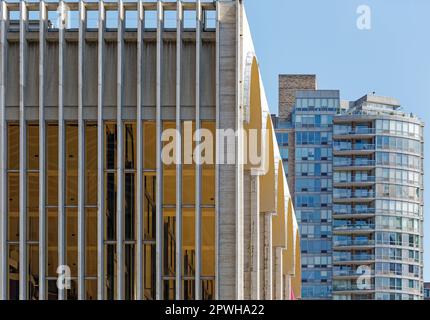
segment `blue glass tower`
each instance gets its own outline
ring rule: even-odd
[[[333,118],[340,108],[339,91],[319,90],[296,91],[296,103],[293,112],[293,122],[295,130],[295,197],[295,203],[296,213],[299,220],[302,241],[301,245],[302,251],[302,274],[303,280],[302,293],[304,299],[330,299],[332,283],[332,247],[331,243],[332,213],[332,128]]]

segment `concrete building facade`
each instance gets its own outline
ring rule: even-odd
[[[288,299],[301,297],[300,243],[298,228],[242,1],[191,2],[179,1],[66,1],[10,2],[1,0],[0,7],[0,299],[119,299]],[[186,148],[186,137],[200,129],[216,138],[216,142],[207,150],[228,161],[200,162],[202,155]],[[240,162],[247,155],[246,138],[253,129],[260,133],[257,145],[263,160],[257,165]],[[163,147],[173,140],[175,164],[163,162]],[[218,135],[218,130],[230,130],[236,132],[232,140],[223,141]],[[181,134],[170,140],[164,139],[165,129],[175,129]],[[197,133],[194,146],[202,141]],[[189,165],[184,159],[188,157],[195,159]]]

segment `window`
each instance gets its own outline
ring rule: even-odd
[[[216,11],[212,10],[205,10],[204,13],[204,27],[205,31],[208,31],[216,29],[216,22],[217,24],[216,17]]]
[[[184,29],[196,29],[197,18],[195,10],[184,10],[183,15],[183,25]]]
[[[133,29],[131,30],[137,29],[138,25],[138,20],[137,11],[133,11],[127,10],[125,13],[125,28],[128,29]]]
[[[167,29],[176,29],[177,23],[177,18],[176,20],[177,12],[173,10],[165,10],[164,13],[164,28]]]
[[[60,21],[59,14],[59,12],[57,11],[48,11],[47,15],[48,19],[48,29],[51,30],[58,30]]]
[[[80,22],[79,11],[75,10],[71,11],[67,11],[66,14],[66,24],[65,28],[75,30],[79,28]]]
[[[287,133],[279,133],[279,131],[276,135],[279,146],[288,146],[289,138],[289,134]]]
[[[281,157],[283,161],[288,161],[288,156],[289,152],[288,148],[281,148],[280,151]]]
[[[145,29],[156,29],[157,27],[158,22],[157,15],[157,11],[153,10],[146,10],[144,13],[144,25]]]
[[[118,11],[116,10],[107,10],[106,13],[106,29],[117,29],[118,27]]]

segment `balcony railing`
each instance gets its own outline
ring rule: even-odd
[[[333,242],[333,246],[339,247],[356,246],[371,246],[375,244],[375,241],[373,240],[359,240],[355,239],[357,240],[349,240],[335,241]]]
[[[357,144],[353,145],[334,145],[334,147],[333,147],[335,151],[348,151],[352,150],[355,151],[359,151],[374,150],[375,148],[375,144]]]
[[[354,129],[350,129],[352,130],[344,129],[334,130],[334,135],[352,135],[375,134],[376,130],[373,128],[358,128]]]
[[[373,290],[375,289],[374,285],[365,285],[361,286],[361,285],[352,284],[350,285],[334,285],[333,287],[333,291],[360,291]]]
[[[355,215],[359,215],[374,214],[375,212],[375,208],[359,209],[339,209],[333,208],[333,215],[348,215],[350,214]]]
[[[375,149],[375,145],[373,144],[355,144],[353,147],[354,150],[371,150]]]
[[[352,230],[350,231],[365,230],[372,230],[376,227],[375,226],[374,224],[349,224],[347,225],[333,226],[333,230],[335,231]]]
[[[375,182],[376,180],[377,179],[373,176],[368,176],[366,177],[352,177],[349,179],[334,179],[334,183],[353,183],[370,182]]]
[[[348,276],[357,276],[357,277],[362,275],[363,274],[353,270],[333,270],[333,276],[339,276],[337,277]],[[366,275],[371,275],[371,276],[375,274],[373,270],[371,270],[370,273],[366,273]]]
[[[366,254],[359,254],[361,255],[355,254],[357,255],[340,255],[338,256],[334,255],[333,257],[333,261],[336,262],[356,261],[360,261],[358,262],[365,261],[374,260],[375,256],[374,255]]]
[[[375,196],[375,192],[371,191],[373,192],[358,192],[340,193],[334,193],[333,195],[335,199],[341,199],[360,198],[372,198]]]
[[[376,162],[375,160],[356,160],[354,161],[351,159],[348,160],[334,161],[334,166],[353,166],[360,167],[371,166],[375,166]]]

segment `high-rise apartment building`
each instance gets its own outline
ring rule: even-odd
[[[0,8],[0,299],[282,299],[301,298],[300,245],[297,223],[255,55],[242,1],[36,1],[2,2]],[[244,150],[253,150],[261,156],[258,162],[244,161],[249,154]],[[255,136],[257,151],[246,145],[248,136]]]
[[[401,111],[399,102],[394,99],[367,95],[357,101],[351,102],[348,111],[335,117],[333,131],[333,276],[333,294],[335,299],[364,299],[405,300],[422,298],[423,278],[423,122],[412,115]]]
[[[289,160],[283,163],[288,166],[288,181],[292,192],[302,238],[303,299],[422,299],[423,281],[423,122],[416,117],[402,111],[399,103],[394,99],[367,95],[354,102],[340,101],[338,91],[315,90],[299,90],[296,82],[292,81],[295,94],[294,105],[281,112],[286,117],[273,117],[282,154]],[[287,76],[280,76],[280,91],[284,91]],[[280,104],[281,109],[289,104]]]

